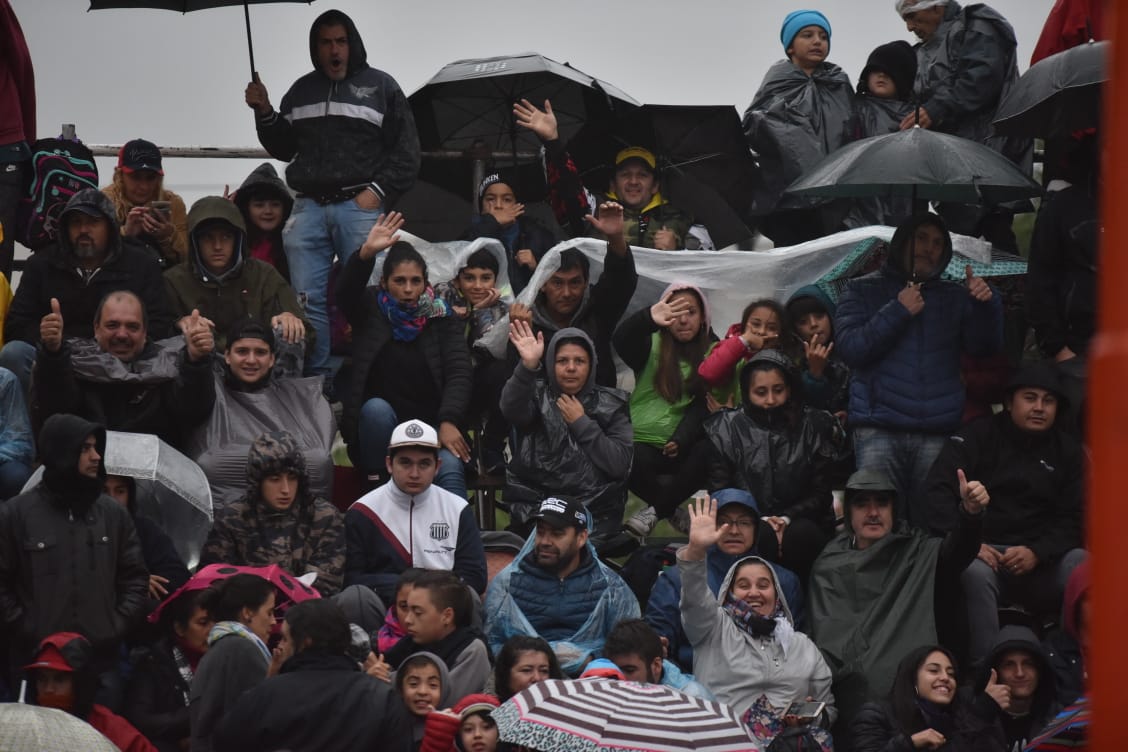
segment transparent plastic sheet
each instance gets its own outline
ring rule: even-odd
[[[657,301],[662,291],[672,282],[690,283],[699,287],[709,299],[714,331],[721,337],[729,325],[738,321],[744,306],[756,298],[769,297],[783,301],[802,286],[815,282],[830,272],[860,243],[875,238],[888,242],[895,231],[893,227],[871,226],[846,231],[794,246],[761,251],[662,251],[635,247],[631,249],[639,276],[638,285],[626,314]],[[515,300],[531,307],[538,291],[558,268],[560,251],[572,248],[581,250],[591,261],[591,282],[597,281],[602,271],[607,242],[589,238],[578,238],[561,243],[549,250],[539,263],[530,283]],[[457,260],[478,247],[491,246],[501,249],[500,242],[490,239],[434,243],[419,239],[405,232],[400,234],[427,259],[429,276],[433,284],[451,279],[457,271]],[[952,234],[956,254],[983,264],[991,264],[991,246],[983,240]],[[480,344],[497,357],[504,357],[507,343],[507,320],[503,321],[489,331]]]
[[[332,442],[337,429],[330,405],[323,396],[321,377],[311,377],[276,380],[260,390],[252,392],[236,392],[225,388],[223,375],[218,371],[215,376],[216,403],[210,418],[195,431],[186,444],[186,451],[202,468],[210,484],[214,505],[218,508],[241,497],[247,489],[246,463],[251,442],[265,432],[283,430],[292,434],[305,458],[312,494],[331,500],[333,475]]]

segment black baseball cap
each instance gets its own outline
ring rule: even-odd
[[[162,164],[162,156],[158,147],[151,142],[143,139],[134,139],[124,144],[119,152],[118,166],[128,173],[145,170],[152,171],[160,175],[164,175]]]
[[[588,530],[590,516],[584,505],[575,500],[556,497],[548,497],[542,501],[536,513],[530,517],[535,520],[542,520],[556,527],[562,528],[572,526],[584,531]]]

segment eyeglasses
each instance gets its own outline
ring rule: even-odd
[[[715,521],[718,529],[726,524],[736,528],[746,529],[750,529],[756,525],[756,520],[746,517],[740,518],[719,518]]]

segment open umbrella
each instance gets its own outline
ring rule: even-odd
[[[518,151],[539,152],[540,144],[536,136],[516,125],[512,112],[513,104],[523,98],[541,105],[545,99],[551,99],[562,140],[568,141],[586,121],[607,117],[620,107],[638,107],[638,102],[614,86],[571,67],[531,52],[516,55],[456,61],[445,66],[409,98],[423,150],[444,150],[463,151],[478,146],[490,152]]]
[[[86,722],[62,710],[21,703],[0,703],[0,749],[4,752],[42,752],[46,750],[72,750],[76,752],[118,752],[118,748],[106,737]]]
[[[249,11],[249,4],[265,4],[283,2],[289,2],[310,4],[314,0],[90,0],[89,10],[146,8],[170,10],[182,13],[220,7],[243,6],[251,73],[253,78],[256,72],[254,60]]]
[[[1091,714],[1089,697],[1084,696],[1075,703],[1058,714],[1035,739],[1031,740],[1025,748],[1026,752],[1060,752],[1064,751],[1079,752],[1088,749],[1088,730]]]
[[[147,618],[150,623],[157,623],[165,606],[173,601],[182,594],[206,589],[213,584],[236,574],[253,574],[269,581],[275,586],[276,601],[274,611],[277,629],[284,617],[287,610],[294,604],[310,599],[321,598],[320,593],[278,565],[272,565],[264,567],[239,566],[227,564],[212,564],[202,568],[183,585],[165,598],[161,603]]]
[[[136,513],[153,520],[169,536],[182,560],[192,569],[197,562],[213,520],[212,494],[207,477],[197,464],[155,435],[114,431],[107,431],[105,456],[102,461],[107,475],[119,475],[137,479],[135,499]],[[40,465],[25,484],[24,490],[29,490],[40,482],[44,468]]]
[[[657,752],[677,752],[693,750],[716,752],[754,752],[759,747],[734,712],[725,705],[692,697],[662,685],[598,679],[575,681],[553,680],[537,683],[519,693],[490,713],[497,724],[500,740],[544,752],[594,752],[598,750]]]
[[[1108,42],[1091,41],[1047,57],[1030,67],[1018,80],[1000,103],[993,125],[997,134],[1033,137],[1048,137],[1067,134],[1100,125],[1101,86],[1108,80]]]
[[[716,246],[721,247],[751,239],[753,232],[747,225],[746,217],[752,202],[757,168],[742,130],[739,115],[733,106],[646,105],[640,108],[620,111],[611,122],[594,122],[584,127],[568,144],[568,150],[589,184],[603,189],[612,174],[616,152],[627,146],[642,146],[655,153],[662,178],[662,194],[668,201],[692,213],[697,221],[706,226]]]
[[[855,141],[833,152],[788,187],[787,193],[833,198],[908,197],[915,201],[932,201],[971,204],[997,204],[1039,196],[1042,188],[1004,156],[986,146],[964,138],[916,127],[898,132]]]

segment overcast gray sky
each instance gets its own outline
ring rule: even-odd
[[[367,46],[369,63],[392,74],[408,94],[420,87],[445,64],[458,59],[535,51],[609,81],[644,103],[731,104],[744,111],[769,65],[783,56],[778,34],[783,17],[792,10],[813,6],[826,13],[833,27],[831,61],[842,66],[854,81],[873,47],[895,39],[913,40],[894,11],[894,0],[824,0],[820,3],[754,0],[666,0],[479,2],[444,0],[319,0],[311,4],[282,3],[250,7],[257,67],[276,104],[292,82],[311,68],[307,42],[310,23],[323,11],[336,7],[353,17]],[[56,135],[61,122],[77,123],[79,137],[88,143],[115,144],[140,136],[164,146],[257,146],[252,114],[242,101],[249,73],[242,7],[220,8],[182,14],[152,9],[88,11],[86,0],[11,0],[33,55],[37,83],[39,136]],[[231,160],[178,160],[166,164],[166,185],[190,201],[204,193],[221,191],[224,183],[238,182],[255,165]],[[1053,0],[993,0],[990,4],[1010,20],[1019,38],[1019,70],[1024,70]],[[108,182],[113,160],[101,161],[102,183]]]

